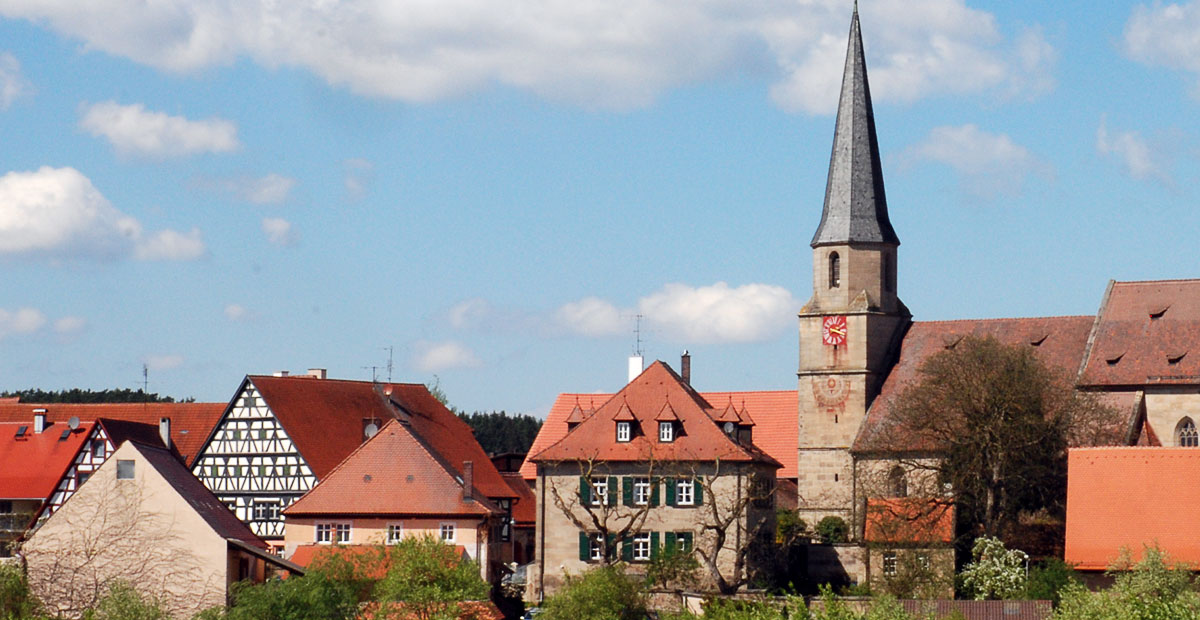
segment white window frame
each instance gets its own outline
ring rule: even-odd
[[[631,441],[632,431],[630,422],[626,421],[618,421],[616,425],[616,440],[619,442],[627,442]]]
[[[594,477],[590,479],[591,483],[591,496],[590,501],[592,506],[603,506],[607,504],[608,496],[608,482],[606,477]]]
[[[695,503],[695,485],[696,483],[694,479],[680,479],[676,481],[675,501],[676,505],[683,506],[693,506]]]
[[[633,502],[635,505],[642,506],[649,504],[652,494],[652,484],[650,478],[634,478],[633,485]]]
[[[651,558],[651,537],[650,533],[640,533],[633,536],[632,561],[649,561]]]
[[[601,561],[604,559],[603,540],[603,535],[600,533],[589,533],[589,559],[592,561]]]
[[[385,530],[385,544],[392,545],[400,543],[404,534],[403,524],[399,522],[394,523],[388,523]]]
[[[674,426],[672,422],[667,421],[659,423],[659,442],[674,442]]]
[[[281,508],[281,503],[277,500],[268,500],[254,499],[253,519],[257,521],[278,521]]]
[[[443,542],[452,543],[456,542],[456,530],[457,532],[456,524],[452,522],[443,522],[439,524],[439,539]]]
[[[351,542],[351,524],[347,522],[319,522],[315,524],[314,539],[317,544],[347,544]]]
[[[885,576],[896,576],[898,569],[898,554],[894,551],[885,551],[882,557],[882,561],[881,565],[882,569],[882,574]]]
[[[348,523],[337,523],[335,526],[335,532],[338,545],[339,544],[349,544],[351,541],[351,525]]]

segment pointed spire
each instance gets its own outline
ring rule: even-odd
[[[840,96],[824,207],[821,222],[811,242],[812,247],[864,243],[900,244],[889,220],[880,159],[866,69],[856,0],[850,28],[849,41]]]

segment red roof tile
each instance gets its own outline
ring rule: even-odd
[[[1096,323],[1094,341],[1080,381],[1082,385],[1107,386],[1157,384],[1200,384],[1200,280],[1170,280],[1142,282],[1112,282]]]
[[[515,526],[534,526],[536,522],[536,497],[526,480],[518,473],[502,473],[505,480],[518,496],[513,505],[512,515]]]
[[[77,417],[83,421],[92,421],[102,418],[149,424],[157,428],[160,418],[166,417],[171,419],[171,436],[173,444],[190,465],[221,417],[226,407],[225,403],[99,403],[77,404],[50,403],[46,404],[0,402],[0,422],[26,423],[32,425],[34,409],[45,409],[48,421],[57,429],[65,428],[70,417]]]
[[[75,431],[68,433],[65,440],[60,440],[67,427],[66,423],[49,426],[40,434],[33,432],[32,416],[28,422],[0,423],[0,499],[46,500],[54,490],[59,480],[68,469],[84,443],[91,434],[95,423],[89,422],[82,423]],[[15,436],[21,426],[27,427],[22,439]]]
[[[1085,316],[921,322],[913,323],[902,341],[900,357],[885,381],[880,394],[873,402],[853,445],[853,450],[859,452],[889,452],[929,449],[917,439],[900,431],[890,416],[892,405],[904,389],[920,380],[919,368],[931,356],[956,344],[967,336],[992,337],[1005,344],[1031,347],[1044,364],[1073,376],[1078,371],[1094,318]]]
[[[747,411],[752,412],[757,423],[754,434],[754,444],[784,466],[777,472],[777,478],[796,478],[798,470],[798,401],[796,390],[781,391],[763,391],[703,392],[699,395],[719,411],[729,404],[745,405]],[[529,451],[531,457],[566,436],[568,417],[578,404],[582,416],[589,415],[612,398],[612,394],[563,393],[558,396]],[[532,461],[527,459],[520,469],[521,474],[527,481],[536,478],[536,469]]]
[[[711,418],[716,413],[711,405],[689,387],[664,363],[656,361],[594,413],[556,442],[530,457],[534,461],[567,461],[593,458],[603,461],[708,461],[719,459],[730,461],[779,463],[753,446],[740,445],[725,434]],[[659,442],[655,417],[665,404],[669,402],[678,416],[683,430],[670,442]],[[627,442],[616,442],[616,420],[631,416],[642,431]]]
[[[371,382],[322,379],[309,376],[278,377],[255,375],[247,378],[258,390],[318,479],[322,479],[362,443],[362,420],[374,418],[384,422],[407,413],[407,421],[420,439],[430,445],[435,456],[461,476],[464,461],[473,461],[475,487],[487,497],[512,497],[512,493],[473,436],[470,427],[431,395],[426,386],[419,384],[376,384]]]
[[[953,542],[955,521],[953,504],[944,500],[912,497],[908,498],[870,498],[867,503],[865,519],[865,540],[869,542],[901,544],[907,543],[924,544],[947,544]]]
[[[314,515],[465,516],[483,518],[496,511],[486,499],[464,500],[462,482],[437,459],[407,424],[392,419],[373,437],[358,448],[313,488],[284,511],[287,516]],[[506,494],[516,495],[506,483]]]
[[[1174,561],[1200,566],[1200,539],[1195,536],[1196,523],[1200,523],[1200,484],[1196,484],[1200,463],[1200,448],[1111,447],[1107,448],[1078,448],[1069,450],[1065,560],[1084,570],[1103,570],[1117,557],[1123,547],[1128,549],[1135,561],[1139,559],[1144,546],[1156,544]]]

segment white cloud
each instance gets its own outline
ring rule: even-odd
[[[785,288],[764,284],[749,284],[733,288],[722,281],[709,286],[693,287],[676,283],[665,285],[661,290],[639,300],[639,310],[651,324],[676,341],[692,343],[743,342],[760,341],[772,337],[791,324],[801,305]]]
[[[298,236],[290,222],[281,218],[269,218],[262,218],[262,229],[268,240],[271,244],[279,246],[289,246],[294,244],[298,240]]]
[[[493,312],[490,303],[478,297],[461,302],[450,308],[447,314],[447,320],[454,329],[468,329],[480,326]]]
[[[0,110],[6,109],[19,97],[31,93],[33,89],[31,84],[26,80],[21,71],[19,62],[12,54],[5,52],[0,52]]]
[[[287,200],[296,183],[296,179],[274,173],[258,178],[246,178],[230,179],[220,182],[221,187],[243,200],[256,204],[278,204]]]
[[[180,260],[196,258],[205,252],[197,229],[185,234],[167,230],[145,235],[140,222],[114,208],[83,174],[70,167],[58,168],[43,167],[34,172],[10,172],[0,177],[0,254],[60,258],[89,258],[112,259],[132,256],[144,260]]]
[[[64,335],[73,334],[82,331],[87,325],[86,320],[80,317],[70,316],[59,318],[54,323],[54,331],[59,334]]]
[[[112,101],[83,106],[80,127],[94,136],[104,136],[118,152],[145,156],[164,157],[175,157],[208,152],[226,152],[234,150],[239,146],[236,127],[232,122],[220,119],[194,121],[178,116],[170,116],[161,112],[147,111],[142,104],[122,105]]]
[[[148,355],[143,360],[148,370],[153,371],[162,371],[174,369],[183,365],[185,359],[181,356],[176,354],[168,354],[166,355]]]
[[[1107,125],[1106,118],[1102,117],[1097,131],[1096,148],[1101,155],[1111,155],[1117,158],[1119,164],[1125,173],[1136,179],[1143,180],[1155,180],[1169,185],[1173,182],[1169,172],[1171,163],[1169,154],[1163,149],[1155,148],[1136,131],[1118,132],[1114,135],[1110,135]]]
[[[224,314],[228,320],[236,322],[247,320],[250,316],[248,310],[244,307],[238,304],[227,304],[223,310]]]
[[[596,297],[588,297],[583,299],[565,304],[555,312],[554,317],[558,324],[573,332],[590,337],[598,337],[615,335],[624,332],[630,321],[621,319],[623,312],[611,303]],[[631,312],[626,316],[632,316]]]
[[[1166,4],[1156,2],[1152,5],[1137,5],[1126,24],[1124,35],[1124,51],[1130,58],[1148,65],[1168,67],[1200,75],[1200,4],[1195,1]],[[1193,94],[1200,97],[1200,82],[1194,88]]]
[[[845,48],[849,4],[840,0],[785,3],[727,0],[688,3],[648,0],[633,3],[596,0],[550,3],[535,0],[449,0],[445,2],[376,2],[372,0],[304,2],[197,0],[161,0],[152,4],[130,0],[38,0],[0,0],[0,15],[29,19],[81,40],[90,48],[170,71],[192,71],[249,58],[267,67],[297,66],[359,94],[417,102],[442,99],[503,85],[529,91],[548,99],[595,107],[624,108],[646,105],[673,87],[750,74],[774,76],[772,97],[784,109],[825,113],[832,109]],[[991,13],[966,6],[964,0],[864,0],[862,13],[872,69],[873,91],[881,100],[907,101],[935,94],[1045,89],[1048,68],[1045,44],[1030,46],[1025,34],[1007,40]]]
[[[33,308],[22,308],[11,311],[0,308],[0,340],[9,335],[20,334],[28,334],[36,332],[44,326],[47,320],[42,312]]]
[[[1047,177],[1051,175],[1050,167],[1036,158],[1023,146],[1015,144],[1008,135],[988,133],[971,124],[957,127],[945,126],[934,128],[923,141],[906,149],[898,156],[902,168],[923,161],[929,161],[946,165],[958,172],[965,192],[979,198],[991,199],[1001,195],[1020,194],[1028,175],[1036,173]]]
[[[370,161],[359,158],[352,158],[343,162],[344,176],[344,187],[352,199],[359,199],[363,197],[374,179],[374,166]]]
[[[413,366],[423,372],[436,372],[449,369],[473,367],[479,366],[481,362],[474,352],[463,344],[453,341],[443,342],[420,342],[416,344],[417,353],[413,359]]]

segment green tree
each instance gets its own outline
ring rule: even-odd
[[[992,338],[968,337],[928,358],[919,369],[919,379],[900,395],[893,413],[900,428],[920,442],[941,453],[941,458],[932,465],[942,483],[950,485],[954,492],[961,527],[968,533],[992,536],[1003,535],[1016,525],[1021,511],[1047,510],[1058,517],[1065,512],[1066,446],[1095,443],[1116,426],[1116,412],[1100,404],[1094,396],[1076,391],[1068,377],[1047,368],[1029,347],[1007,346]]]
[[[1082,584],[1082,579],[1072,566],[1061,559],[1052,557],[1044,560],[1031,568],[1027,582],[1024,598],[1035,600],[1050,600],[1056,606],[1061,602],[1060,593],[1069,583]]]
[[[646,569],[646,580],[648,585],[655,586],[665,589],[672,586],[681,589],[694,588],[699,579],[698,574],[700,564],[692,551],[683,551],[675,547],[664,547],[657,555],[653,555]]]
[[[578,576],[567,575],[563,588],[545,600],[538,620],[645,620],[648,610],[648,603],[645,590],[637,579],[627,576],[622,564],[598,566]]]
[[[815,529],[817,535],[821,542],[826,544],[847,542],[849,529],[845,520],[837,516],[826,516],[819,521]]]
[[[459,412],[457,415],[472,428],[474,436],[484,450],[489,454],[512,453],[524,453],[529,450],[541,427],[542,421],[526,414],[509,414],[503,411],[489,413],[481,412],[467,413]]]
[[[1144,549],[1142,561],[1132,564],[1127,553],[1109,571],[1116,577],[1111,588],[1093,593],[1077,582],[1069,583],[1061,592],[1061,602],[1054,612],[1055,620],[1193,620],[1200,617],[1200,597],[1188,566],[1170,566],[1166,554],[1154,547]]]
[[[487,600],[490,588],[480,577],[479,565],[461,557],[455,549],[430,536],[406,537],[398,544],[387,547],[387,563],[389,567],[385,576],[375,587],[375,600],[381,603],[384,617],[390,603],[402,603],[409,616],[423,620],[459,617],[460,602]]]
[[[302,577],[292,576],[285,580],[272,579],[260,584],[240,582],[232,586],[232,605],[223,616],[229,620],[347,620],[356,616],[359,600],[354,584],[334,579],[331,575],[320,570],[311,570]],[[222,617],[217,613],[210,620]]]
[[[84,612],[82,620],[171,620],[170,614],[165,611],[159,601],[149,597],[145,597],[129,584],[122,582],[115,582],[110,584],[107,593],[99,599],[93,608]]]
[[[1002,541],[994,537],[981,537],[975,540],[972,550],[973,560],[962,569],[961,575],[964,586],[976,600],[1015,598],[1025,591],[1028,556],[1023,551],[1006,549]]]
[[[0,620],[23,620],[34,617],[40,610],[40,604],[31,592],[24,573],[18,564],[5,563],[0,565]]]
[[[18,397],[22,403],[107,403],[176,402],[174,398],[169,396],[161,396],[156,393],[147,393],[140,389],[134,390],[126,388],[120,389],[107,389],[95,391],[76,388],[53,391],[32,388],[21,390],[0,392],[0,397]],[[192,402],[195,400],[189,397],[182,402]]]

